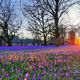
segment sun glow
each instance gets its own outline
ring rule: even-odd
[[[75,43],[76,45],[80,45],[80,38],[76,38],[78,39],[75,39]]]

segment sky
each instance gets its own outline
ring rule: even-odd
[[[76,25],[80,23],[80,6],[78,5],[76,5],[72,7],[69,9],[68,15],[66,15],[65,14],[63,23],[66,24],[66,23],[72,25]],[[27,28],[28,23],[27,22],[27,18],[23,18],[25,17],[21,14],[19,15],[22,16],[23,21],[22,28],[18,31],[18,35],[19,33],[20,35],[19,34],[20,38],[32,38],[32,36],[30,32],[26,30]],[[24,3],[25,3],[25,1],[28,3],[28,0],[24,0],[21,1]],[[16,0],[19,2],[21,0]],[[16,4],[19,5],[21,4]],[[30,1],[31,0],[29,0],[29,1]]]
[[[76,5],[74,6],[73,7],[69,9],[69,13],[68,13],[70,20],[69,19],[70,23],[70,24],[75,25],[79,23],[80,23],[80,6]]]

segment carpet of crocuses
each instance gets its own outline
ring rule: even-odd
[[[26,46],[22,47],[15,46],[13,47],[0,47],[0,80],[80,80],[80,46],[59,46],[61,47],[50,46],[44,47],[46,46],[40,47],[38,46],[34,47],[24,47]]]

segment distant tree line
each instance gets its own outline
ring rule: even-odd
[[[39,41],[32,39],[28,38],[22,39],[24,38],[20,38],[17,36],[15,36],[12,41],[12,44],[15,45],[25,46],[26,45],[34,45],[32,46],[37,45],[42,45],[43,42],[41,40],[37,40]]]

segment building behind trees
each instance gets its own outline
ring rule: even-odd
[[[75,31],[69,31],[68,36],[69,44],[73,44],[74,46],[75,43],[76,35]]]

